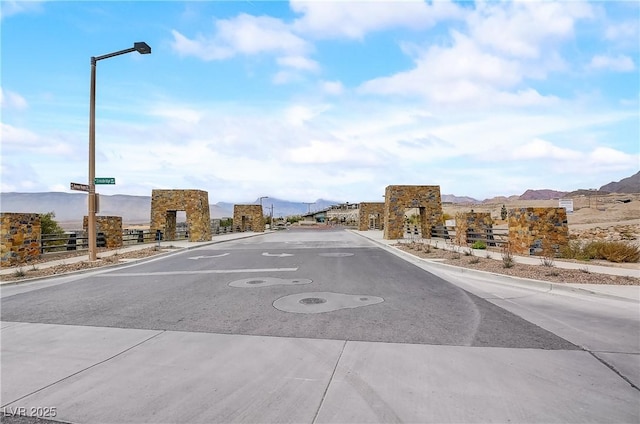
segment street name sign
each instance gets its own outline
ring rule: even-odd
[[[70,189],[73,190],[88,192],[90,191],[90,189],[89,185],[71,182],[70,185]]]
[[[109,184],[114,185],[116,184],[115,179],[114,177],[96,177],[94,180],[94,184]]]

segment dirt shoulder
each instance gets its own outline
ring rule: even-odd
[[[595,273],[590,271],[588,262],[584,262],[584,268],[577,269],[566,269],[555,266],[555,262],[544,264],[542,258],[539,265],[533,265],[518,263],[515,257],[513,266],[506,268],[503,260],[492,259],[477,254],[461,253],[425,245],[420,243],[412,244],[399,243],[392,246],[424,259],[432,260],[449,265],[510,276],[558,283],[597,284],[620,285],[640,285],[640,278]]]

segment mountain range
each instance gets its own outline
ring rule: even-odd
[[[46,192],[42,193],[0,193],[0,211],[5,212],[54,213],[57,222],[69,222],[81,226],[82,219],[87,213],[87,195],[83,193]],[[600,187],[597,191],[584,189],[568,192],[564,192],[546,189],[540,190],[526,190],[521,196],[498,197],[481,201],[471,197],[442,194],[442,202],[455,203],[484,203],[514,200],[546,200],[565,197],[572,197],[584,194],[629,193],[640,193],[640,172],[616,182],[611,182]],[[132,224],[148,224],[150,218],[151,196],[113,195],[100,195],[100,215],[122,216],[125,223]],[[303,215],[310,211],[321,210],[342,202],[319,199],[312,204],[290,201],[274,198],[267,198],[262,202],[265,215],[270,214],[273,205],[273,217]],[[232,217],[234,203],[219,202],[210,206],[211,219]],[[254,201],[242,202],[244,204],[260,204],[260,198]]]

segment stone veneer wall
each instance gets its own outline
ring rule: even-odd
[[[441,203],[440,186],[421,186],[397,185],[386,187],[385,192],[384,223],[384,239],[398,239],[403,238],[403,230],[405,210],[409,208],[419,208],[420,214],[422,235],[431,234],[432,227],[443,224],[443,215]]]
[[[470,213],[460,213],[456,214],[455,219],[456,224],[455,229],[455,243],[461,246],[466,244],[473,243],[473,239],[486,239],[492,229],[493,221],[490,213],[468,212]],[[468,233],[474,233],[471,235]]]
[[[265,232],[265,226],[263,214],[263,210],[261,205],[234,205],[233,225],[234,231],[246,231],[250,229],[255,232]]]
[[[558,253],[562,247],[568,245],[568,228],[567,217],[565,208],[531,208],[525,208],[511,209],[508,216],[509,232],[509,243],[512,252],[516,254],[530,255],[541,254],[547,255],[548,254]]]
[[[41,220],[39,214],[31,213],[0,213],[0,267],[7,267],[22,264],[31,260],[39,258],[41,253]]]
[[[116,216],[96,216],[96,234],[102,233],[104,234],[107,248],[118,248],[123,246],[123,240],[122,233],[123,235],[122,217]],[[88,217],[84,215],[83,222],[83,228],[85,232],[88,231]]]
[[[176,190],[166,190],[152,189],[151,210],[151,219],[150,230],[154,233],[158,230],[162,231],[164,240],[175,240],[176,236],[176,221],[177,211],[185,211],[186,215],[189,234],[189,241],[194,242],[211,240],[211,224],[208,192],[194,189]]]
[[[358,231],[367,231],[369,228],[369,220],[370,215],[377,215],[377,220],[381,226],[383,225],[384,213],[384,209],[385,203],[381,202],[362,202],[359,206],[359,224]]]

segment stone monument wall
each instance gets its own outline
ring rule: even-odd
[[[152,189],[151,210],[151,219],[150,230],[154,233],[159,229],[163,234],[164,240],[176,240],[176,221],[177,211],[185,211],[186,215],[189,234],[189,241],[195,242],[200,241],[208,241],[212,239],[211,230],[211,224],[208,194],[206,191],[192,189],[180,190],[166,190]]]
[[[385,203],[381,202],[364,202],[360,203],[359,212],[359,224],[358,231],[365,231],[369,229],[369,225],[370,215],[376,215],[376,219],[380,226],[383,227],[384,217],[384,209]]]
[[[565,208],[536,208],[530,207],[526,208],[511,209],[508,214],[509,236],[509,243],[512,253],[526,255],[555,255],[559,253],[561,248],[568,245],[568,222]]]
[[[31,213],[0,213],[0,252],[1,258],[0,263],[0,267],[7,267],[15,265],[19,265],[40,257],[41,239],[41,220],[39,214]]]
[[[455,231],[455,243],[461,246],[472,243],[477,239],[486,240],[492,231],[493,221],[490,213],[468,212],[470,213],[458,213],[455,217],[456,224]]]
[[[106,242],[105,247],[110,248],[119,248],[123,246],[123,234],[122,217],[114,216],[96,216],[96,234],[103,233]],[[84,215],[83,222],[83,228],[85,232],[88,231],[88,217]]]
[[[234,205],[233,225],[234,231],[243,231],[265,232],[265,225],[262,207],[261,205]]]
[[[443,224],[443,215],[441,203],[440,186],[424,186],[394,185],[386,187],[385,194],[384,219],[384,239],[398,239],[403,238],[403,228],[405,216],[405,210],[409,208],[419,208],[420,213],[421,227],[423,237],[431,234],[432,227]]]

